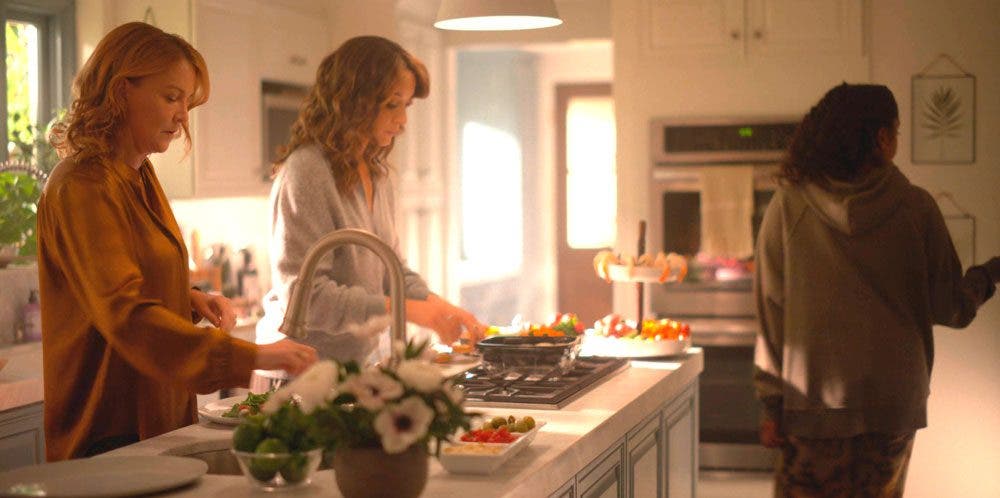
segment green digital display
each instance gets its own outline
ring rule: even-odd
[[[745,126],[738,129],[738,133],[740,137],[749,138],[753,136],[753,128],[748,126]]]

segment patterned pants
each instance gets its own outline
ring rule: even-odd
[[[865,434],[843,439],[806,439],[792,436],[786,438],[775,475],[775,498],[900,498],[903,494],[907,470],[913,446],[914,432],[901,435]]]

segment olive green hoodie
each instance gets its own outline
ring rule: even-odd
[[[932,326],[938,324],[959,328],[969,325],[981,303],[991,295],[993,282],[981,271],[964,274],[937,204],[927,191],[911,184],[895,165],[876,168],[855,184],[832,180],[825,189],[813,184],[780,188],[767,209],[757,240],[755,292],[760,327],[755,356],[757,393],[788,434],[803,437],[846,437],[869,432],[904,433],[926,426],[926,402],[934,353]]]

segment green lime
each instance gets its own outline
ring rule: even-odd
[[[288,457],[278,457],[262,456],[252,458],[249,466],[251,474],[257,479],[261,481],[270,481],[284,464]],[[275,438],[266,438],[257,445],[255,452],[259,454],[272,453],[286,453],[288,450],[286,445],[281,441]]]
[[[309,467],[308,455],[303,453],[297,453],[289,457],[285,464],[281,467],[280,472],[285,481],[293,484],[301,482],[308,477],[308,465]]]
[[[507,423],[507,418],[501,416],[497,416],[492,419],[491,419],[490,423],[493,427],[494,428],[498,428],[502,425],[506,425]]]
[[[508,426],[510,432],[524,433],[529,431],[527,423],[523,420],[517,422],[512,425]]]
[[[264,431],[261,425],[250,423],[243,423],[236,428],[233,433],[233,446],[237,451],[248,452],[254,452],[258,444],[264,436]]]

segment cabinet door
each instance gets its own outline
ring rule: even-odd
[[[200,0],[195,4],[195,40],[208,65],[213,90],[207,103],[194,111],[196,138],[194,145],[196,152],[196,173],[195,192],[200,197],[254,195],[265,195],[269,187],[261,178],[261,83],[253,61],[254,13],[223,2]]]
[[[697,381],[681,396],[664,411],[664,421],[667,439],[666,450],[667,496],[671,498],[694,498],[696,494],[698,463],[697,456],[698,450]]]
[[[575,478],[571,478],[567,483],[562,486],[555,492],[551,494],[549,498],[576,498],[576,485]]]
[[[627,479],[629,496],[633,498],[665,498],[665,487],[666,475],[664,471],[666,437],[664,433],[660,413],[656,413],[654,417],[648,420],[627,435]]]
[[[623,441],[619,441],[586,468],[577,479],[577,490],[581,498],[619,498],[627,496],[623,469],[625,445]]]
[[[45,461],[45,451],[43,429],[42,402],[27,406],[9,410],[0,414],[0,455],[4,455],[0,462],[0,472],[24,466],[39,464]]]
[[[261,3],[258,8],[258,13],[255,28],[260,74],[261,78],[269,81],[309,85],[314,82],[317,69],[321,61],[327,54],[330,43],[325,28],[325,17],[318,15],[311,15],[281,7]]]
[[[107,29],[131,21],[146,21],[169,33],[176,34],[187,40],[192,40],[191,11],[190,3],[173,0],[147,0],[139,2],[132,0],[117,0],[112,4],[114,24]],[[194,161],[184,139],[176,139],[164,153],[150,155],[149,159],[168,198],[185,198],[194,196]]]
[[[795,53],[831,53],[862,54],[862,10],[859,0],[747,0],[747,41],[748,53],[752,55],[775,55]]]
[[[649,13],[646,17],[649,48],[653,50],[665,50],[677,53],[713,54],[742,54],[744,33],[744,0],[646,0]]]

